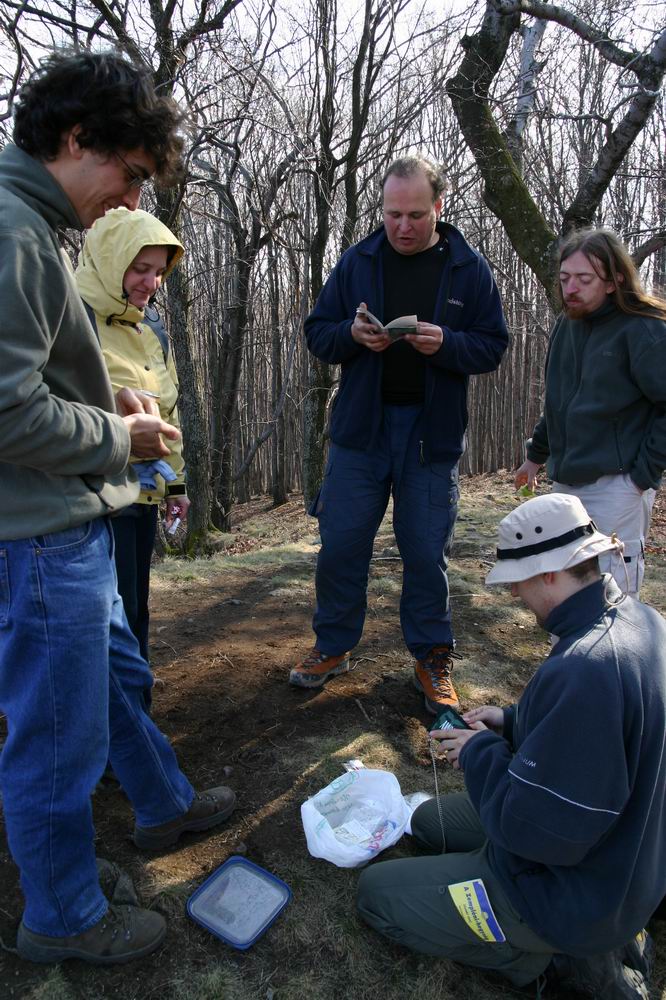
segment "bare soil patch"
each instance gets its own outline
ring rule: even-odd
[[[152,601],[152,660],[156,678],[154,716],[175,745],[182,767],[198,789],[223,782],[223,768],[231,764],[239,805],[230,822],[208,836],[189,836],[172,852],[156,857],[140,855],[131,844],[132,814],[120,789],[107,783],[94,797],[98,855],[116,861],[132,878],[144,903],[162,911],[170,921],[166,944],[153,956],[118,970],[97,970],[74,961],[54,970],[20,962],[9,950],[0,951],[0,996],[52,1000],[96,1000],[100,998],[187,1000],[303,1000],[382,999],[457,1000],[513,996],[508,988],[468,970],[393,947],[363,926],[353,908],[358,874],[309,857],[300,821],[300,803],[340,773],[343,760],[360,756],[368,766],[388,768],[398,776],[403,792],[434,791],[422,698],[411,686],[411,661],[402,643],[397,612],[402,569],[388,517],[377,538],[371,571],[368,614],[362,643],[353,653],[355,669],[318,692],[297,691],[286,684],[290,667],[312,644],[313,573],[318,547],[317,522],[305,515],[300,496],[276,510],[262,497],[236,509],[233,531],[220,554],[207,561],[165,560],[155,567]],[[450,575],[456,634],[462,659],[456,669],[456,687],[465,707],[486,702],[505,703],[515,698],[547,650],[546,638],[504,592],[486,590],[482,582],[493,557],[497,521],[516,504],[510,473],[465,478]],[[226,858],[239,852],[286,880],[295,898],[264,938],[247,953],[235,952],[187,919],[185,900]],[[10,949],[22,907],[17,875],[3,839],[0,843],[0,935]],[[665,612],[666,506],[662,493],[655,511],[646,599]],[[442,791],[461,787],[460,777],[443,766],[438,772]],[[652,998],[666,997],[664,961],[657,970]],[[415,853],[407,837],[384,857]],[[666,933],[657,925],[658,946],[666,947]]]

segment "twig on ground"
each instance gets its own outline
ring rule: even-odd
[[[371,720],[366,711],[360,700],[357,697],[354,701],[367,721],[371,724]]]
[[[176,656],[178,655],[176,649],[170,644],[162,639],[156,638],[151,640],[152,643],[160,643],[168,647]]]

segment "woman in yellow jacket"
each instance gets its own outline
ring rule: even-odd
[[[169,229],[148,212],[118,208],[109,211],[92,226],[85,241],[76,275],[79,291],[89,311],[93,310],[97,331],[115,394],[124,387],[145,393],[157,401],[161,417],[179,427],[177,407],[178,385],[172,354],[144,319],[144,312],[163,281],[183,256],[183,247]],[[137,502],[112,519],[119,590],[130,626],[138,641],[141,652],[148,662],[148,606],[150,567],[160,501],[166,500],[166,527],[186,518],[189,504],[186,492],[184,465],[180,441],[167,443],[170,455],[160,463],[133,462],[141,483],[141,492]]]

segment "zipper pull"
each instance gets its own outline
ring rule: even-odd
[[[424,444],[423,440],[419,440],[419,456],[420,464],[423,465],[425,464],[424,453]]]

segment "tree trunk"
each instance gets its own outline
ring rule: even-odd
[[[187,490],[192,503],[188,516],[186,546],[187,554],[194,555],[207,551],[212,501],[212,491],[210,479],[210,449],[208,415],[203,381],[196,359],[195,345],[189,319],[189,295],[184,265],[174,270],[166,284],[170,321],[169,325],[179,383],[178,407],[183,437],[183,450],[187,473]],[[176,191],[162,189],[157,195],[157,214],[163,219],[171,217],[177,197]],[[179,223],[170,221],[171,228],[180,239]]]

